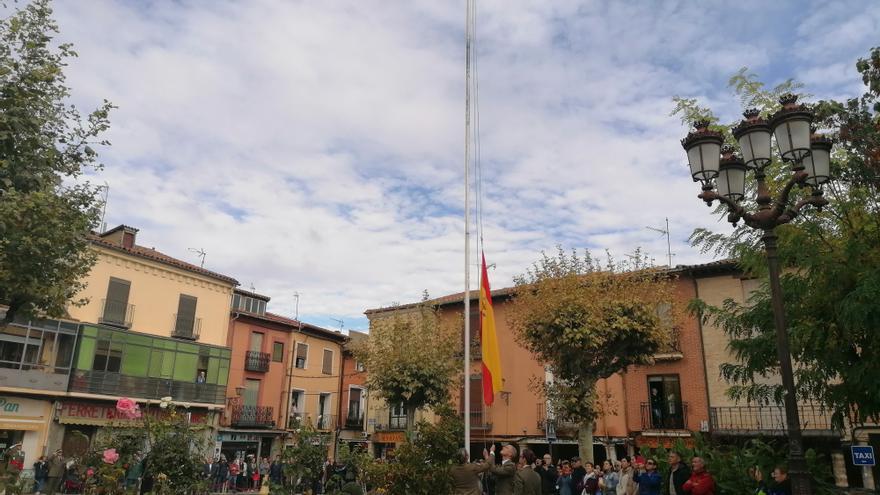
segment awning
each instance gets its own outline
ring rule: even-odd
[[[36,431],[42,431],[45,427],[45,422],[27,421],[4,421],[0,420],[0,430]]]
[[[289,433],[284,430],[262,429],[241,429],[219,428],[218,432],[232,433],[253,434],[266,436],[279,435]]]

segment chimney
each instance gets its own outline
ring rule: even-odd
[[[130,249],[133,248],[136,243],[136,237],[138,229],[124,225],[120,225],[107,231],[99,236],[104,240],[110,242],[118,246]]]

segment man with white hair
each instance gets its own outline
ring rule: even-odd
[[[487,462],[476,464],[469,463],[469,454],[467,450],[463,448],[459,450],[457,458],[458,463],[451,468],[451,474],[453,482],[453,495],[481,495],[482,493],[479,475],[489,470],[491,466],[490,461],[491,457],[488,451],[484,449],[483,455]]]

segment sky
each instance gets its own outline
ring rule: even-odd
[[[119,107],[111,113],[110,147],[98,150],[105,167],[90,179],[110,186],[105,223],[110,227],[122,223],[139,228],[138,243],[197,264],[196,248],[206,251],[205,267],[237,278],[243,287],[271,296],[269,311],[293,316],[298,295],[300,318],[329,328],[366,329],[365,309],[417,301],[425,289],[433,297],[463,290],[464,281],[463,195],[465,0],[378,1],[206,0],[55,0],[61,41],[72,42],[79,55],[66,70],[74,104],[87,111],[106,98]],[[641,246],[659,264],[666,264],[666,239],[647,226],[661,228],[669,218],[674,265],[712,261],[687,241],[694,228],[729,229],[697,198],[679,141],[688,130],[671,112],[673,95],[696,98],[729,122],[743,110],[726,83],[731,75],[746,65],[770,86],[794,77],[816,98],[845,98],[862,94],[863,87],[854,66],[880,35],[880,2],[870,0],[808,1],[555,1],[477,0],[476,30],[484,245],[493,287],[507,286],[545,251],[561,246],[624,255]]]

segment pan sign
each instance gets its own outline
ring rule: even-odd
[[[875,466],[875,458],[874,451],[872,446],[851,446],[851,449],[853,464],[857,466]]]

